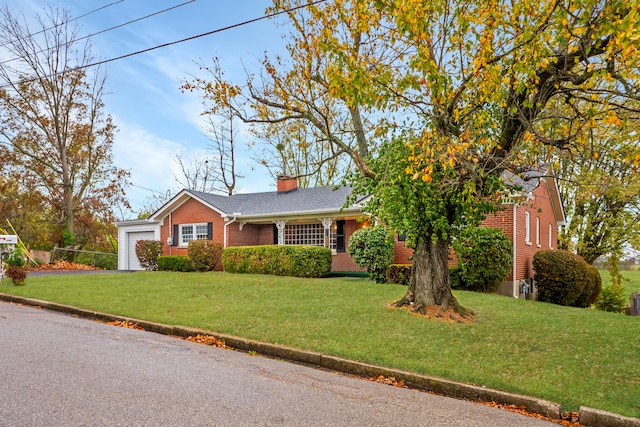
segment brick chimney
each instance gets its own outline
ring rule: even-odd
[[[298,189],[297,188],[297,178],[286,175],[277,175],[277,193],[284,193]]]

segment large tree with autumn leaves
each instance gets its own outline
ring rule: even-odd
[[[79,29],[72,25],[68,11],[51,7],[45,16],[37,16],[35,29],[30,26],[25,18],[13,14],[7,6],[0,10],[0,42],[5,56],[0,64],[0,148],[7,163],[3,164],[3,171],[11,181],[29,183],[27,191],[40,194],[48,209],[48,219],[57,229],[59,242],[64,240],[61,235],[67,234],[66,243],[78,236],[77,243],[84,244],[91,234],[86,229],[108,224],[113,220],[112,207],[120,203],[127,204],[123,194],[128,180],[128,172],[113,166],[112,149],[115,128],[110,116],[104,114],[103,98],[106,75],[99,66],[89,66],[96,60],[91,51],[90,41],[79,35]]]
[[[637,1],[555,0],[507,2],[480,0],[389,0],[337,0],[312,4],[290,13],[289,60],[265,58],[259,78],[250,76],[244,85],[219,84],[201,87],[215,102],[232,107],[245,122],[264,126],[295,122],[313,129],[334,146],[334,153],[349,156],[358,170],[351,180],[357,191],[374,195],[366,209],[397,230],[405,230],[415,249],[412,283],[405,297],[396,305],[410,305],[414,311],[423,312],[429,305],[463,312],[451,292],[447,263],[449,245],[459,230],[476,222],[497,206],[503,185],[500,176],[506,169],[516,174],[552,157],[557,151],[579,153],[591,131],[614,132],[639,111],[638,51],[640,7]],[[275,0],[274,10],[287,10],[304,2],[297,0]],[[634,154],[620,160],[638,166],[640,157]]]

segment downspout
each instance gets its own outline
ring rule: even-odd
[[[225,249],[227,246],[227,228],[230,224],[234,223],[241,214],[239,213],[234,213],[233,215],[233,219],[225,223],[224,227],[223,246]],[[229,218],[229,216],[225,217],[228,218]]]
[[[518,204],[514,200],[513,215],[513,249],[512,253],[513,257],[512,264],[512,272],[513,294],[513,298],[518,298],[518,282],[516,278],[517,270],[516,262],[517,260],[517,217],[516,212]]]
[[[168,236],[173,239],[176,237],[172,236],[173,231],[172,224],[172,214],[170,211],[169,216],[168,235]],[[168,243],[169,249],[169,256],[173,255],[172,254],[172,251],[173,243],[169,244]]]

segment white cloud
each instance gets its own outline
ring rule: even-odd
[[[147,197],[171,190],[174,194],[176,190],[174,178],[178,172],[178,166],[175,161],[176,154],[183,150],[183,146],[176,142],[164,138],[127,121],[115,119],[119,129],[114,142],[113,152],[115,165],[130,171],[134,187],[127,191],[131,203],[134,210],[142,205]]]

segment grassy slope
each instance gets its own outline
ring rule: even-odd
[[[577,410],[579,404],[640,418],[640,341],[638,337],[640,319],[586,309],[568,308],[492,295],[456,292],[459,301],[476,312],[477,318],[473,325],[450,324],[422,319],[405,311],[387,308],[387,303],[403,296],[404,288],[396,285],[377,285],[360,278],[324,279],[299,279],[268,276],[234,275],[222,273],[166,273],[141,272],[129,274],[29,277],[25,287],[14,287],[3,281],[0,291],[164,323],[191,326],[322,352],[353,359],[544,398],[561,403],[566,411]],[[631,287],[640,288],[640,281]]]

